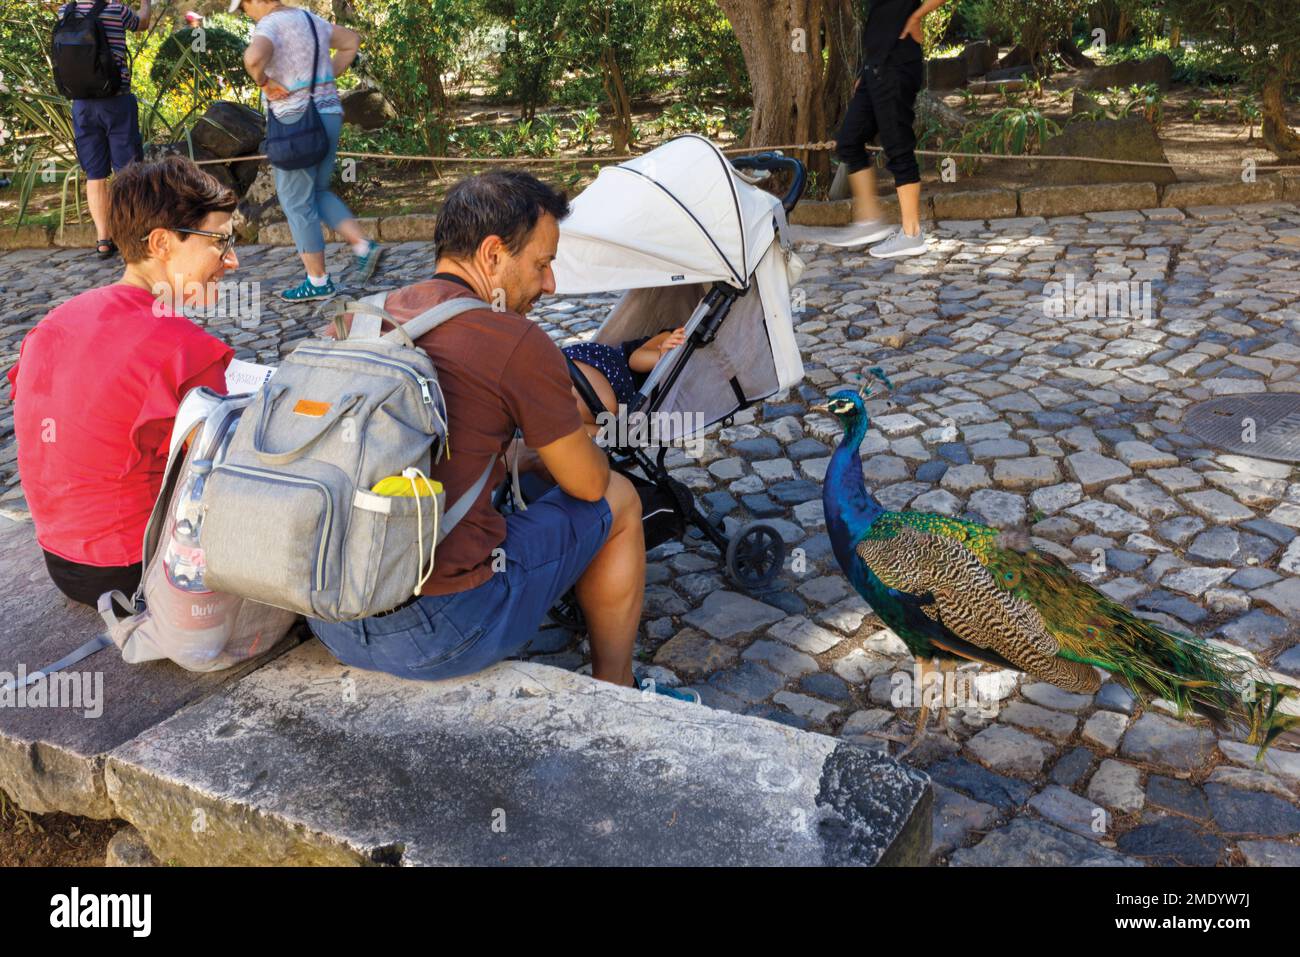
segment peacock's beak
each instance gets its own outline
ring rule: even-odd
[[[809,410],[813,412],[824,413],[830,412],[827,404],[823,403],[810,405]]]

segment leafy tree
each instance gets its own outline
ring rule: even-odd
[[[1009,26],[1016,41],[1026,52],[1038,70],[1048,55],[1061,43],[1070,39],[1074,22],[1087,11],[1092,0],[993,0],[993,7],[998,18]]]
[[[366,58],[365,69],[370,76],[380,79],[385,94],[401,116],[418,125],[426,148],[434,155],[443,155],[450,131],[449,100],[442,76],[455,67],[461,40],[479,18],[478,5],[470,0],[349,0],[357,16],[353,25],[362,35],[362,51]]]
[[[731,25],[716,0],[659,0],[658,9],[665,27],[662,33],[664,43],[663,54],[664,61],[680,61],[684,66],[684,86],[692,92],[712,93],[721,88],[728,100],[749,99],[749,82],[741,49]]]
[[[1286,89],[1300,78],[1300,18],[1293,3],[1273,0],[1165,0],[1165,7],[1172,19],[1188,33],[1232,51],[1242,58],[1247,78],[1261,89],[1264,144],[1282,160],[1300,159],[1300,137],[1290,125],[1286,115]]]
[[[533,120],[538,107],[551,103],[555,83],[563,71],[566,59],[564,22],[565,0],[487,0],[485,7],[488,12],[503,19],[506,25],[503,48],[498,49],[498,77],[496,87],[498,96],[521,103],[524,120]]]
[[[632,95],[655,56],[654,44],[645,42],[645,37],[651,24],[651,12],[645,0],[563,0],[562,24],[568,40],[567,51],[573,62],[598,73],[612,114],[612,140],[615,153],[625,153],[633,140]]]
[[[735,31],[750,78],[753,94],[753,115],[748,134],[749,144],[756,147],[824,140],[833,135],[851,91],[860,56],[857,21],[852,0],[718,0]],[[829,153],[823,151],[799,154],[817,178],[824,180],[830,175]]]

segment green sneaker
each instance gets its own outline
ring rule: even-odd
[[[373,241],[369,241],[368,251],[364,255],[354,256],[354,280],[364,283],[374,274],[379,261],[385,250],[381,245]]]
[[[327,279],[325,286],[315,286],[307,277],[298,286],[284,290],[279,293],[280,298],[287,302],[304,302],[327,299],[335,296],[337,291],[332,279]]]

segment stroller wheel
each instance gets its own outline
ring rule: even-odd
[[[728,542],[726,554],[727,570],[734,581],[747,590],[754,591],[770,585],[782,569],[785,551],[785,544],[776,529],[768,524],[756,523],[746,527]]]
[[[548,612],[548,617],[554,622],[567,630],[581,634],[586,632],[585,617],[577,601],[574,591],[570,589]]]

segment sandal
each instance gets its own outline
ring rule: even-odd
[[[96,243],[96,250],[100,259],[108,259],[114,256],[118,253],[118,248],[112,239],[99,239]]]

